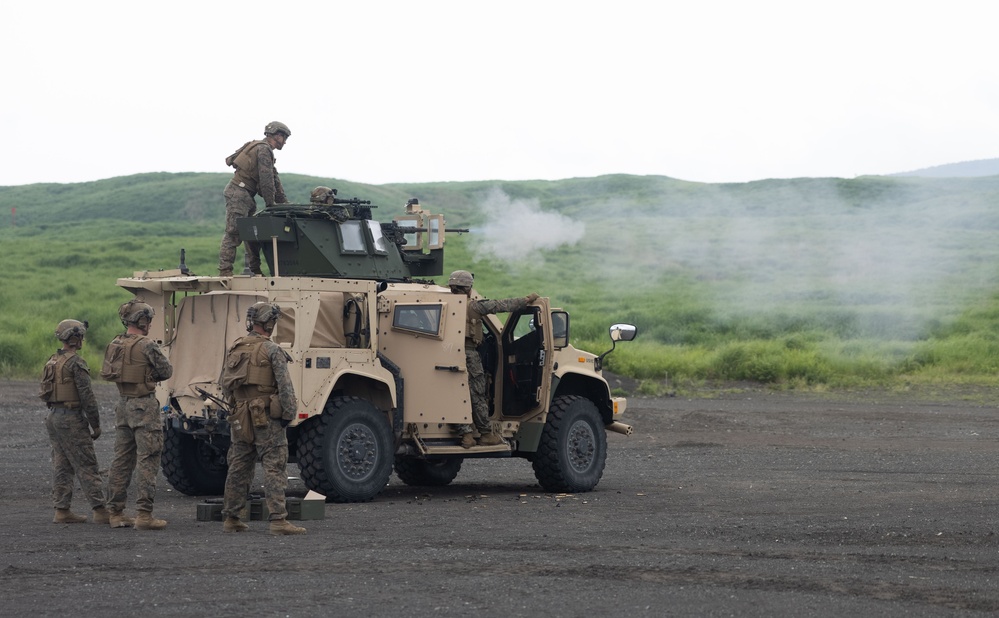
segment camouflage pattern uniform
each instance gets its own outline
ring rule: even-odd
[[[108,509],[114,512],[124,511],[127,498],[127,491],[134,470],[138,467],[137,491],[137,511],[152,511],[156,484],[164,438],[159,404],[154,393],[137,397],[121,395],[115,410],[115,451],[109,472]],[[172,366],[154,340],[133,334],[123,334],[115,338],[123,340],[140,337],[145,340],[135,344],[148,365],[149,377],[154,382],[166,380],[172,375]]]
[[[482,317],[491,314],[512,312],[525,308],[529,303],[528,298],[512,298],[500,300],[470,300],[467,307],[465,348],[466,366],[471,397],[473,424],[480,434],[492,432],[488,419],[490,410],[487,394],[487,381],[478,348],[483,339],[482,326]],[[458,425],[457,433],[461,436],[473,432],[473,427],[469,424]]]
[[[264,350],[269,361],[282,411],[282,419],[278,420],[268,417],[266,427],[253,427],[254,436],[250,442],[238,438],[236,431],[231,429],[231,444],[227,458],[229,467],[224,490],[223,518],[239,518],[245,508],[250,486],[254,476],[256,460],[260,459],[264,472],[264,482],[266,502],[270,520],[284,520],[287,516],[285,497],[287,485],[288,442],[285,427],[294,417],[297,410],[297,400],[287,365],[289,360],[284,351],[267,337],[256,332],[251,332],[234,344],[250,339],[263,339]],[[236,394],[228,393],[230,401],[239,401]]]
[[[105,494],[89,426],[100,428],[99,409],[92,389],[89,369],[84,359],[72,351],[60,350],[48,361],[53,361],[67,354],[71,356],[62,367],[62,375],[71,375],[80,400],[74,402],[48,402],[49,412],[45,422],[52,446],[52,459],[54,474],[52,493],[55,509],[70,509],[75,476],[78,480],[93,509],[104,507]]]
[[[276,168],[273,149],[264,141],[246,143],[243,147],[252,149],[251,161],[255,160],[255,169],[249,170],[238,169],[224,190],[223,194],[226,201],[226,222],[219,253],[219,272],[232,272],[236,251],[241,242],[236,224],[238,218],[252,216],[256,211],[255,195],[259,193],[264,200],[266,207],[288,202]],[[247,241],[244,250],[247,256],[247,265],[254,273],[260,273],[260,244]]]

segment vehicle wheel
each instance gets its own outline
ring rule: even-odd
[[[607,443],[605,429],[595,405],[588,399],[576,396],[560,396],[555,399],[548,414],[537,451],[532,459],[535,476],[544,490],[552,492],[584,492],[592,490],[600,480],[605,466]]]
[[[308,488],[324,495],[333,502],[361,502],[370,500],[384,488],[391,474],[394,455],[392,431],[385,414],[368,401],[355,397],[335,397],[328,402],[322,414],[311,419],[301,427],[297,449],[302,480]]]
[[[228,468],[227,455],[230,440],[226,437],[216,437],[214,442],[202,439],[198,439],[167,424],[164,434],[164,442],[161,458],[162,472],[170,484],[178,491],[187,496],[223,495]]]
[[[446,486],[454,480],[459,472],[463,461],[462,457],[421,459],[413,457],[395,457],[395,471],[399,478],[406,484],[412,486]]]

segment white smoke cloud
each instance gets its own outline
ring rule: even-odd
[[[999,252],[994,236],[999,216],[991,214],[988,204],[966,198],[957,191],[951,196],[938,186],[885,182],[884,194],[869,199],[842,198],[836,181],[815,181],[766,189],[765,199],[754,198],[746,185],[729,192],[725,187],[699,187],[696,200],[673,194],[657,205],[624,203],[592,212],[612,212],[620,224],[616,233],[628,240],[606,250],[588,273],[590,280],[623,281],[625,272],[638,273],[649,280],[674,275],[689,277],[689,290],[719,319],[783,313],[789,319],[840,321],[839,330],[857,337],[918,339],[928,327],[955,317],[970,301],[995,290]],[[856,190],[864,181],[853,181],[846,188]]]
[[[511,262],[523,260],[541,251],[578,243],[585,234],[585,224],[558,213],[541,211],[538,199],[512,199],[499,188],[493,188],[479,207],[487,216],[485,224],[476,228],[472,237],[473,249],[477,259],[494,258]]]

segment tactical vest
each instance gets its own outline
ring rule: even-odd
[[[466,314],[466,339],[471,339],[474,345],[476,349],[483,341],[482,315],[475,311],[471,307],[470,302]]]
[[[263,145],[270,149],[270,144],[263,140],[255,140],[246,143],[232,155],[226,159],[226,163],[236,169],[232,182],[245,189],[252,194],[256,194],[259,180],[257,174],[257,165],[259,150],[258,146]]]
[[[61,354],[55,354],[48,360],[43,371],[43,376],[39,395],[41,399],[52,405],[72,409],[79,408],[81,401],[72,371],[66,369],[67,362],[75,355],[75,351]]]
[[[152,378],[151,368],[139,344],[147,338],[143,336],[128,337],[124,336],[118,336],[109,344],[105,356],[104,368],[101,373],[102,377],[116,383],[120,394],[129,397],[140,397],[148,395],[155,391],[156,382]]]
[[[261,397],[267,397],[277,392],[277,385],[269,357],[264,345],[270,340],[260,337],[244,337],[237,340],[228,352],[220,381],[222,388],[231,392],[237,401],[243,401]]]

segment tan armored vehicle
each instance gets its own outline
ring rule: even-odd
[[[289,368],[299,401],[297,417],[288,427],[290,458],[298,463],[305,485],[337,502],[369,501],[383,489],[394,467],[401,480],[410,485],[446,485],[456,477],[465,457],[521,457],[531,461],[538,483],[550,492],[582,492],[595,488],[604,470],[608,430],[629,435],[631,428],[617,420],[627,401],[612,396],[601,372],[602,358],[569,345],[569,315],[542,298],[503,321],[487,315],[482,353],[490,383],[491,423],[508,444],[461,448],[456,425],[472,422],[464,353],[467,298],[424,278],[443,274],[444,217],[424,211],[414,199],[392,224],[373,221],[367,201],[332,199],[321,205],[281,205],[239,222],[241,236],[261,241],[272,276],[199,277],[182,268],[167,272],[139,272],[116,283],[155,308],[159,316],[150,335],[161,342],[175,369],[172,378],[160,385],[157,395],[167,411],[162,468],[170,484],[186,495],[220,494],[224,487],[229,430],[218,381],[226,349],[245,332],[246,308],[261,300],[279,304],[283,314],[272,337],[292,358]],[[614,325],[609,332],[614,342],[635,337],[633,325]]]

